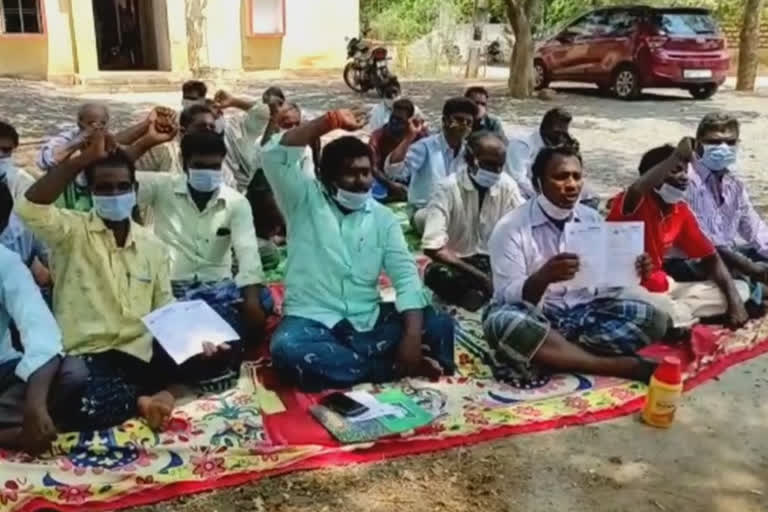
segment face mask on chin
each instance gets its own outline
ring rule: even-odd
[[[735,164],[737,159],[738,153],[736,146],[731,146],[725,143],[720,144],[702,144],[703,153],[699,160],[703,165],[712,171],[717,172],[727,172],[729,168]]]
[[[370,190],[364,193],[354,192],[337,187],[334,199],[340,206],[347,210],[356,211],[363,209],[372,195]]]
[[[563,208],[558,206],[552,202],[544,195],[540,179],[539,181],[539,192],[536,198],[538,204],[546,215],[554,220],[563,221],[571,217],[575,209],[575,205],[579,203],[578,199],[572,208]]]
[[[663,183],[661,187],[655,190],[661,199],[666,203],[671,205],[685,201],[686,197],[686,190],[673,186],[667,183]]]
[[[226,122],[223,116],[215,120],[215,132],[218,134],[223,134],[225,130],[226,124]]]
[[[193,105],[202,104],[203,104],[205,100],[203,99],[191,99],[185,98],[181,100],[182,109],[185,109]]]
[[[135,193],[132,191],[127,193],[113,196],[107,196],[93,195],[92,198],[94,211],[102,219],[116,222],[125,220],[131,217],[133,209],[136,204],[136,200]]]

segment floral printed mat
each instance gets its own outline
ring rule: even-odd
[[[479,315],[453,309],[457,324],[456,357],[459,375],[436,382],[409,380],[394,384],[431,412],[435,419],[430,425],[408,435],[371,444],[340,446],[307,412],[319,397],[280,387],[266,360],[245,363],[237,387],[222,394],[193,397],[180,403],[166,432],[154,433],[139,419],[105,431],[60,434],[52,453],[36,460],[23,454],[0,450],[0,511],[21,510],[98,511],[152,503],[183,495],[237,484],[280,473],[327,466],[379,460],[389,457],[439,450],[514,435],[594,422],[636,412],[641,408],[646,390],[645,385],[616,379],[573,374],[556,375],[538,389],[521,389],[493,380],[487,344],[482,340]],[[703,326],[696,327],[692,344],[684,349],[659,346],[648,347],[648,355],[661,356],[670,353],[680,356],[687,366],[687,389],[721,373],[730,366],[768,351],[768,319],[734,333]],[[417,252],[418,240],[411,234],[403,208],[397,208],[410,245]],[[281,303],[282,285],[276,284],[273,289],[277,304]],[[426,264],[423,256],[416,254],[421,269]],[[381,279],[386,298],[387,279]]]
[[[478,335],[479,317],[457,312],[459,331],[456,356],[460,375],[437,382],[410,380],[393,384],[412,396],[436,418],[429,426],[402,437],[359,446],[340,446],[306,411],[319,397],[279,388],[266,360],[245,363],[237,387],[221,394],[191,398],[178,407],[167,431],[155,434],[140,420],[129,421],[117,428],[95,432],[60,434],[53,453],[39,460],[13,452],[0,452],[0,510],[107,510],[155,502],[185,494],[238,484],[266,476],[302,469],[383,459],[389,457],[437,450],[506,436],[604,420],[639,410],[646,390],[644,385],[620,380],[573,374],[557,375],[539,389],[521,389],[490,379],[491,371],[485,362],[487,347]],[[698,327],[692,346],[684,350],[658,346],[648,349],[654,356],[673,351],[687,362],[689,387],[717,375],[731,365],[768,351],[768,321],[761,321],[735,333]]]

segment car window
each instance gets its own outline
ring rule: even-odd
[[[711,15],[705,13],[687,12],[661,12],[654,15],[654,23],[660,30],[669,35],[690,36],[712,34],[717,34],[718,30],[716,23]]]
[[[619,37],[631,35],[634,31],[639,18],[639,17],[636,13],[629,11],[613,11],[608,17],[608,35],[615,37]]]
[[[596,11],[588,14],[567,28],[565,32],[568,36],[575,37],[602,37],[610,32],[608,13],[604,11]]]

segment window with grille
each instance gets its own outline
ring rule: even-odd
[[[11,34],[36,33],[43,33],[42,26],[39,0],[0,0],[0,33]]]
[[[250,0],[251,11],[250,14],[250,31],[252,35],[276,35],[285,33],[285,9],[284,4],[285,0]]]

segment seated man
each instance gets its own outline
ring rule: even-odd
[[[494,290],[494,300],[484,314],[483,327],[486,337],[500,361],[507,365],[510,379],[519,384],[535,382],[542,372],[569,371],[619,377],[648,382],[657,364],[636,356],[636,351],[665,334],[668,318],[646,302],[616,299],[618,289],[570,288],[567,282],[575,276],[580,264],[577,255],[562,252],[565,224],[569,222],[603,222],[595,210],[578,203],[583,181],[581,157],[573,148],[562,147],[542,149],[534,162],[532,175],[538,196],[505,216],[493,232],[489,244]]]
[[[541,121],[540,126],[527,136],[511,138],[507,150],[507,166],[505,170],[514,178],[525,198],[529,199],[536,196],[536,192],[531,180],[531,168],[538,154],[543,148],[557,145],[570,137],[569,131],[572,115],[560,106],[546,112]]]
[[[466,90],[465,97],[473,101],[478,107],[478,114],[473,127],[473,132],[479,132],[484,131],[493,133],[503,141],[506,145],[508,141],[504,129],[500,119],[488,113],[488,107],[489,93],[487,89],[481,86],[472,86]]]
[[[401,86],[397,78],[393,76],[384,88],[384,96],[381,102],[375,105],[370,111],[368,123],[365,128],[367,132],[372,133],[382,128],[389,122],[394,110],[394,105],[401,97],[402,93]],[[424,118],[418,107],[414,107],[414,114],[420,119]]]
[[[748,295],[747,284],[740,282],[741,294],[709,239],[702,232],[694,216],[685,202],[685,196],[688,185],[687,167],[693,152],[692,139],[683,139],[676,149],[670,145],[655,148],[644,155],[640,164],[640,178],[613,200],[608,221],[643,221],[645,226],[645,249],[651,260],[652,272],[642,284],[648,291],[667,294],[669,301],[653,302],[657,307],[670,315],[675,328],[688,328],[700,319],[727,314],[726,318],[729,325],[735,328],[741,327],[747,321],[747,314],[743,304]],[[666,274],[662,268],[664,255],[673,247],[683,252],[688,258],[700,260],[701,269],[712,280],[693,283],[677,283]]]
[[[68,430],[72,424],[68,423],[70,410],[78,405],[89,373],[80,358],[62,357],[61,333],[31,276],[18,255],[0,246],[0,447],[24,451],[36,456],[48,450],[59,429]],[[18,352],[12,347],[9,326],[12,320],[19,332],[23,353]]]
[[[420,123],[412,123],[405,138],[391,153],[385,163],[385,172],[391,178],[409,182],[408,194],[409,216],[413,225],[417,232],[423,232],[426,215],[425,208],[436,183],[446,177],[456,172],[456,166],[463,158],[465,140],[471,131],[478,111],[477,106],[469,99],[461,97],[449,99],[443,107],[443,125],[440,133],[416,141],[421,129]]]
[[[0,244],[19,255],[24,263],[30,270],[36,282],[42,288],[51,286],[51,281],[48,266],[48,249],[24,224],[13,211],[14,200],[8,184],[0,180]]]
[[[505,144],[498,136],[490,132],[477,132],[470,136],[465,154],[466,162],[460,166],[460,171],[437,184],[435,191],[427,207],[427,218],[422,243],[423,251],[434,261],[426,269],[424,281],[443,301],[474,311],[478,309],[490,299],[493,293],[490,264],[487,245],[492,231],[500,219],[508,212],[521,205],[524,201],[514,180],[502,172],[505,160]]]
[[[62,343],[67,354],[83,355],[90,375],[81,406],[71,411],[70,418],[78,429],[95,429],[113,426],[139,413],[154,428],[160,428],[170,415],[179,392],[178,383],[196,383],[230,370],[226,345],[216,349],[206,345],[204,354],[177,366],[170,357],[152,338],[142,321],[145,315],[173,301],[169,277],[167,247],[150,232],[130,219],[135,209],[135,180],[132,160],[120,150],[109,146],[110,136],[97,129],[78,156],[66,160],[31,186],[16,207],[17,214],[51,249],[55,281],[53,307],[63,335]],[[93,198],[94,209],[87,213],[58,208],[52,204],[84,168],[86,181]]]
[[[81,106],[78,111],[77,126],[63,131],[47,140],[42,147],[38,157],[37,164],[42,171],[47,172],[74,157],[83,150],[95,132],[107,130],[110,118],[109,111],[105,105],[98,103],[88,103]],[[170,127],[168,131],[158,131],[156,124],[158,117],[168,118],[172,117],[172,112],[162,107],[158,107],[152,110],[146,119],[111,137],[117,145],[127,145],[124,149],[125,154],[134,161],[138,159],[153,147],[172,139],[175,134],[175,129]],[[57,200],[57,204],[65,208],[80,211],[89,211],[93,205],[85,179],[84,173],[80,173]],[[150,132],[149,128],[151,124],[154,129]]]
[[[401,202],[407,199],[407,186],[390,178],[384,173],[385,163],[390,154],[408,135],[411,122],[419,131],[414,142],[429,135],[425,124],[421,122],[419,118],[415,117],[415,107],[411,100],[402,98],[395,101],[392,107],[392,113],[387,123],[372,133],[369,140],[369,145],[373,153],[375,182],[373,192],[374,198],[382,202]]]
[[[408,250],[399,222],[390,210],[372,199],[370,193],[373,181],[370,148],[357,138],[346,136],[329,143],[324,150],[321,163],[322,174],[318,180],[309,179],[301,173],[297,161],[304,146],[334,129],[357,130],[362,127],[361,116],[340,109],[273,138],[264,149],[264,170],[287,222],[288,250],[285,284],[284,318],[272,338],[271,349],[273,363],[283,377],[307,390],[349,387],[362,382],[382,382],[405,376],[451,374],[454,370],[453,346],[454,324],[450,317],[438,314],[428,304],[413,257]],[[380,303],[378,284],[381,271],[386,271],[396,291],[396,303]]]
[[[224,166],[233,169],[238,191],[245,191],[257,171],[261,166],[260,148],[262,139],[270,123],[272,117],[285,102],[285,94],[277,87],[269,87],[262,96],[262,103],[266,108],[258,106],[256,102],[245,98],[235,96],[224,90],[219,90],[214,97],[216,104],[223,110],[235,108],[246,113],[237,120],[230,118],[230,122],[226,123],[225,132],[225,139],[228,151]]]
[[[11,193],[14,198],[19,197],[35,181],[34,177],[23,169],[16,167],[13,161],[13,153],[17,148],[19,144],[19,134],[13,126],[0,120],[0,181],[5,181],[10,189]]]
[[[723,261],[734,275],[748,279],[756,283],[768,284],[768,227],[753,206],[745,184],[735,172],[740,132],[739,121],[729,114],[716,113],[705,116],[698,127],[696,139],[696,153],[688,170],[689,182],[687,200],[703,231],[716,247]],[[667,270],[674,279],[684,280],[700,277],[702,271],[695,266],[677,260],[667,263]]]
[[[257,342],[263,333],[264,313],[261,306],[261,294],[269,292],[262,288],[263,276],[250,205],[244,196],[222,183],[222,165],[227,151],[223,139],[215,133],[204,131],[185,135],[181,142],[181,146],[184,174],[140,173],[137,198],[139,207],[153,209],[155,234],[168,246],[171,264],[170,273],[174,297],[185,300],[204,299],[245,338],[253,337]],[[233,249],[239,266],[238,272],[233,281],[232,266]],[[244,348],[241,344],[234,347],[238,353]],[[239,371],[239,361],[235,369]]]

